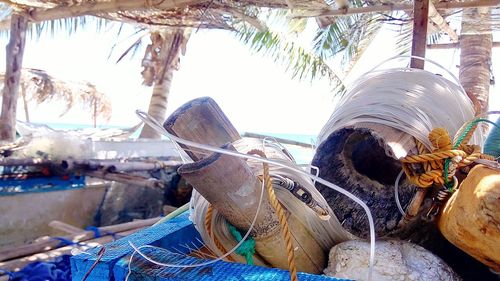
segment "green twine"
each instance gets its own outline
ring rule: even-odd
[[[245,257],[247,264],[252,265],[254,265],[253,256],[255,253],[255,241],[252,237],[248,237],[236,250],[235,252],[240,255],[244,257]],[[228,228],[233,237],[238,243],[242,240],[242,236],[240,232],[234,226],[227,222]]]
[[[500,128],[498,125],[491,121],[487,119],[481,118],[479,118],[474,120],[466,127],[453,146],[452,149],[456,149],[460,146],[463,141],[465,137],[475,125],[481,122],[485,122],[491,124],[493,124],[495,127]],[[451,159],[452,158],[447,158],[445,161],[443,170],[444,174],[444,179],[445,185],[450,193],[454,190],[452,190],[453,186],[453,183],[448,181],[448,171]]]

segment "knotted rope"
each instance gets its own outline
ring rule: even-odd
[[[471,145],[467,144],[471,137],[473,132],[477,125],[481,120],[479,119],[468,125],[453,146],[449,133],[443,128],[436,128],[431,131],[428,138],[433,148],[430,152],[419,142],[416,142],[420,155],[410,155],[400,159],[402,163],[402,168],[410,182],[422,188],[427,188],[435,184],[448,186],[457,169],[471,164],[477,159],[483,159],[494,160],[492,156],[481,153],[481,148],[477,145]],[[413,164],[422,164],[424,169],[422,173],[416,173],[411,166]]]

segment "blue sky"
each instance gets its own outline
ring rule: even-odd
[[[192,98],[203,96],[213,97],[240,131],[270,133],[317,134],[333,111],[334,105],[334,95],[328,82],[324,80],[299,82],[291,79],[290,73],[285,73],[283,67],[277,65],[269,58],[254,54],[230,33],[225,31],[207,31],[201,30],[192,35],[187,47],[186,55],[181,60],[180,70],[175,74],[168,107],[168,113]],[[98,89],[110,97],[113,105],[113,115],[108,125],[131,126],[139,121],[133,112],[137,109],[147,110],[151,88],[142,86],[141,68],[142,50],[133,58],[114,64],[117,57],[132,41],[125,38],[133,32],[131,28],[126,28],[118,39],[116,28],[109,28],[106,32],[97,33],[94,28],[88,28],[71,36],[61,35],[53,37],[48,34],[37,40],[28,39],[24,61],[24,67],[44,69],[52,75],[61,79],[75,81],[86,80],[96,85]],[[394,55],[395,38],[393,33],[386,30],[379,33],[373,44],[351,73],[347,81],[351,81],[385,59]],[[59,118],[58,104],[37,106],[31,105],[31,118],[37,122],[91,124],[90,114],[75,109],[66,115]],[[455,73],[459,51],[449,50],[447,51],[428,51],[428,57],[437,60]],[[111,48],[116,40],[121,41],[112,57],[108,59]],[[0,48],[0,65],[5,66],[5,48]],[[498,94],[492,94],[492,104],[498,105]],[[494,53],[493,62],[500,61],[497,48]],[[498,80],[500,64],[495,64],[494,69]],[[17,114],[22,121],[24,115],[20,106]],[[0,38],[0,44],[5,45],[8,38]]]

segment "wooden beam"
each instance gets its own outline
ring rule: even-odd
[[[347,15],[364,13],[379,12],[388,12],[404,10],[408,11],[413,9],[413,5],[409,4],[388,4],[384,5],[377,5],[358,8],[340,9],[333,10],[331,9],[326,10],[324,9],[309,10],[301,12],[295,12],[290,18],[322,17],[338,16]],[[436,9],[456,9],[480,7],[496,7],[500,6],[500,0],[474,0],[476,1],[458,2],[441,2],[434,4]]]
[[[427,31],[429,11],[429,0],[414,0],[414,8],[413,33],[411,55],[420,57],[425,58],[426,45],[427,37]],[[423,69],[426,62],[420,59],[412,58],[410,65],[411,68],[416,68]]]
[[[11,23],[10,38],[6,50],[6,68],[3,93],[2,108],[0,119],[2,126],[0,126],[0,140],[11,142],[15,140],[15,129],[17,101],[19,89],[19,84],[21,76],[22,63],[23,59],[26,37],[27,19],[22,16],[15,14],[11,15]]]
[[[441,44],[429,44],[427,45],[427,49],[448,49],[459,48],[461,44],[457,43],[443,43]],[[500,47],[500,42],[493,42],[492,45],[493,48],[497,48]]]
[[[446,33],[450,38],[452,42],[458,42],[459,38],[455,31],[451,28],[445,20],[440,14],[435,7],[435,5],[431,2],[429,2],[429,17],[432,22],[442,31]]]
[[[32,22],[39,22],[64,18],[81,16],[120,11],[129,11],[149,9],[169,10],[180,9],[193,5],[201,4],[210,1],[208,0],[180,0],[158,1],[128,0],[116,0],[112,1],[84,2],[83,3],[70,6],[61,6],[49,9],[41,9],[37,8],[27,11],[24,15]]]

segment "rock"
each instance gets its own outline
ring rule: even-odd
[[[446,280],[461,280],[459,276],[446,264],[439,258],[423,248],[417,245],[402,241],[392,240],[388,241],[378,241],[376,244],[375,263],[372,281],[386,281],[398,280],[402,281],[419,280],[427,280],[431,281]],[[324,271],[325,275],[339,278],[345,278],[357,280],[367,280],[368,276],[370,246],[370,242],[355,240],[340,243],[330,250],[328,266]]]
[[[500,172],[482,165],[477,165],[470,171],[468,176],[461,184],[459,189],[450,198],[447,202],[438,221],[439,229],[446,239],[459,248],[495,271],[500,271]]]

